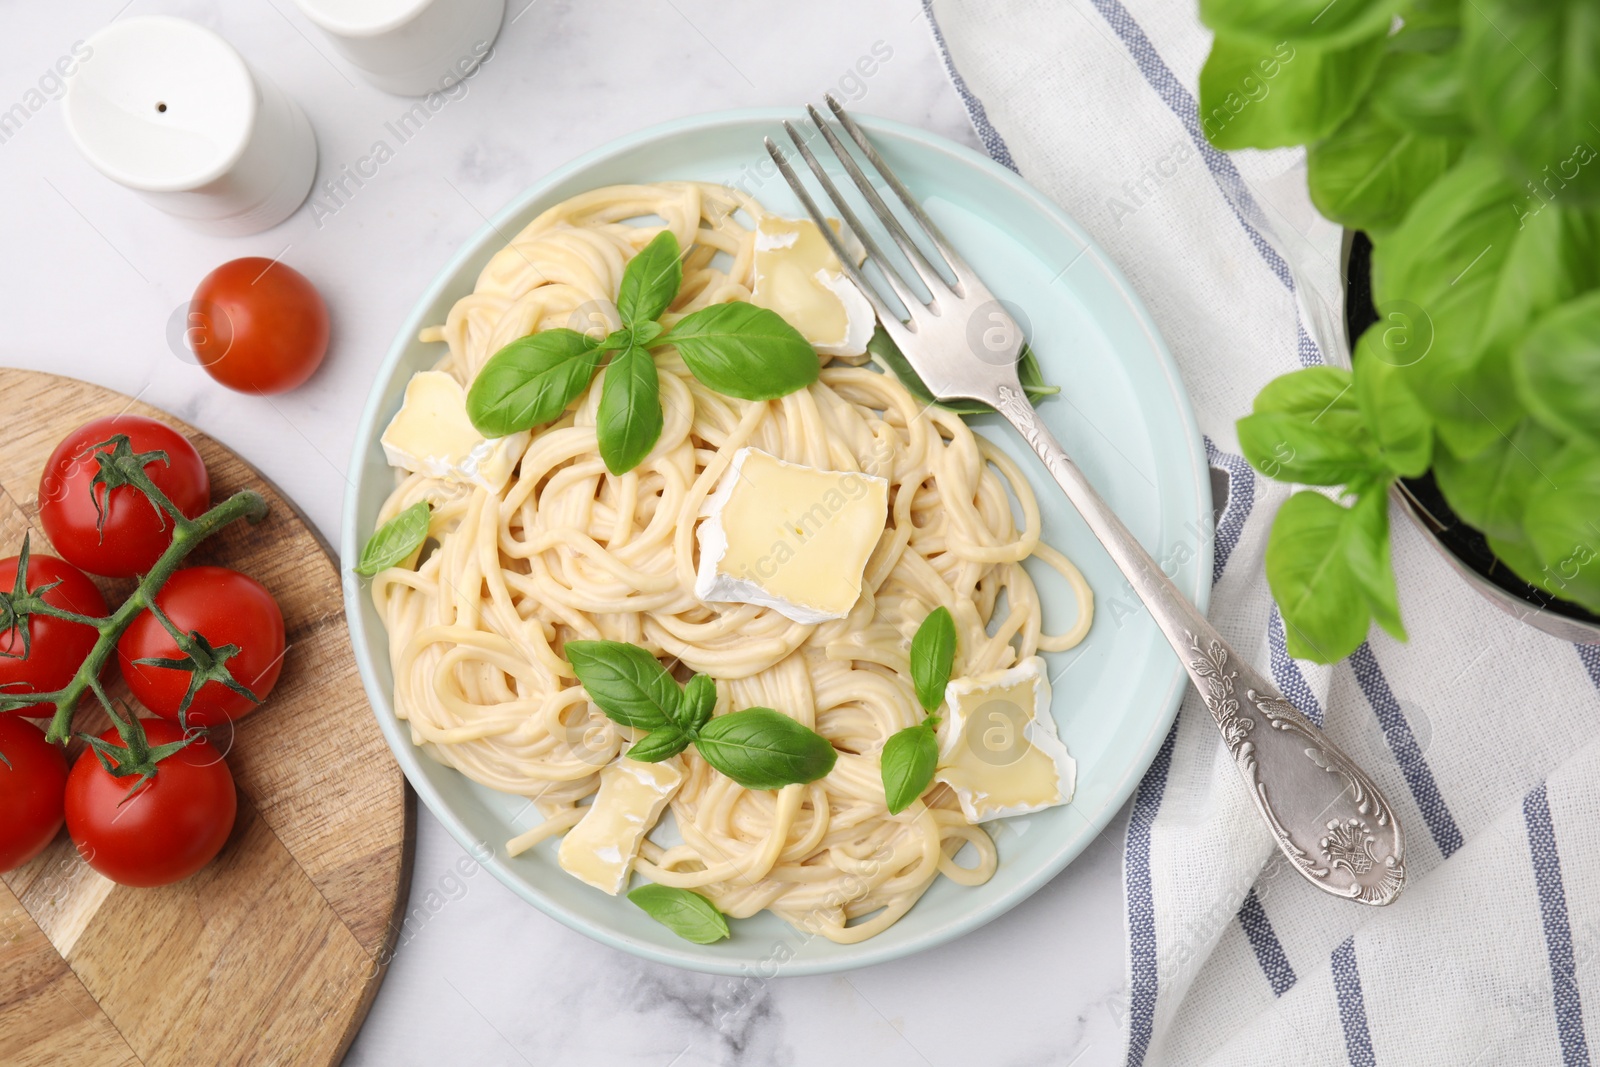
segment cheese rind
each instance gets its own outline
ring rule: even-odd
[[[526,431],[500,438],[486,439],[472,424],[466,409],[466,393],[452,375],[439,371],[424,371],[413,375],[407,385],[402,405],[380,438],[389,465],[449,481],[479,486],[493,493],[499,491],[510,477],[532,436]]]
[[[888,480],[858,472],[826,471],[781,460],[748,446],[739,450],[705,506],[697,537],[701,552],[694,593],[703,602],[746,603],[769,607],[795,622],[810,624],[846,617],[859,599],[865,566],[888,521]]]
[[[768,215],[759,219],[754,247],[754,280],[751,302],[779,314],[806,338],[819,353],[836,356],[857,355],[865,351],[875,326],[875,314],[869,301],[843,272],[842,265],[813,221],[789,219]],[[833,228],[852,255],[860,242],[833,223]]]
[[[644,763],[621,757],[601,770],[599,790],[585,815],[564,836],[558,851],[558,864],[571,875],[611,895],[617,895],[627,886],[640,846],[685,778],[675,761]]]
[[[968,822],[973,823],[1034,812],[1070,801],[1075,787],[1075,762],[1058,736],[1050,711],[1051,691],[1043,660],[1035,655],[1012,668],[952,680],[946,687],[945,697],[948,719],[941,730],[940,760],[934,778],[952,787]]]

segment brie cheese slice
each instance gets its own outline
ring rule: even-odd
[[[600,771],[600,787],[587,812],[564,836],[558,851],[558,864],[571,875],[614,896],[625,890],[640,846],[685,778],[675,760],[653,763],[639,762],[622,757]]]
[[[767,215],[759,220],[755,242],[752,304],[775,311],[804,336],[820,354],[839,356],[863,354],[875,328],[875,314],[869,301],[843,272],[841,263],[814,222]],[[830,219],[835,232],[852,255],[859,249],[859,242]]]
[[[438,371],[422,371],[409,380],[402,405],[380,438],[389,465],[449,481],[479,486],[493,493],[498,492],[511,476],[532,435],[527,430],[501,438],[487,439],[475,429],[466,411],[466,392],[450,374]]]
[[[756,448],[740,448],[708,502],[696,535],[701,553],[694,594],[703,602],[749,603],[769,607],[795,622],[810,624],[846,617],[859,599],[865,566],[888,522],[888,480],[858,472],[827,471],[781,460]]]
[[[1034,812],[1070,801],[1075,787],[1075,762],[1058,736],[1050,710],[1051,690],[1043,660],[1035,655],[1012,668],[951,680],[945,691],[947,721],[942,726],[940,760],[934,779],[951,787],[969,824]]]

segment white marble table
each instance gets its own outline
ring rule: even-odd
[[[816,101],[829,88],[855,98],[857,108],[910,122],[969,144],[977,144],[941,66],[919,4],[909,0],[771,0],[718,5],[704,0],[512,0],[495,54],[465,96],[450,102],[352,195],[304,207],[276,230],[245,239],[205,238],[186,230],[94,172],[71,147],[47,72],[75,43],[122,14],[179,14],[217,29],[301,103],[315,127],[321,155],[318,186],[364,156],[410,103],[368,87],[287,0],[83,0],[70,4],[4,0],[0,15],[0,187],[0,273],[9,321],[0,344],[0,363],[72,375],[143,397],[225,441],[282,486],[331,538],[336,530],[355,425],[372,373],[413,300],[457,246],[528,182],[579,153],[646,125],[707,110]],[[410,920],[378,1000],[348,1059],[352,1064],[632,1064],[686,1067],[715,1064],[1094,1065],[1118,1060],[1125,980],[1120,887],[1122,818],[1058,879],[1004,918],[950,946],[901,962],[829,977],[753,980],[748,1010],[719,1026],[709,1005],[739,980],[674,971],[590,942],[525,904],[483,872],[457,883],[447,876],[463,853],[427,811],[421,812]],[[169,322],[201,276],[220,262],[242,255],[280,256],[319,285],[332,308],[334,336],[326,365],[303,389],[275,399],[230,394],[168,347]],[[853,67],[879,41],[893,54],[871,78],[852,83]]]

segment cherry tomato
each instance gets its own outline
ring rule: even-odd
[[[27,621],[28,638],[25,643],[21,629],[15,627],[0,634],[0,691],[21,692],[52,692],[67,686],[99,637],[97,630],[84,624],[32,614]],[[109,613],[106,602],[96,585],[81,571],[59,558],[30,552],[26,580],[29,592],[51,583],[59,583],[41,595],[47,604],[84,615],[104,617]],[[0,591],[12,591],[15,586],[20,557],[0,558]],[[15,709],[19,714],[43,716],[53,714],[53,705],[37,704]]]
[[[246,575],[222,567],[202,566],[177,570],[156,596],[156,604],[182,633],[199,632],[214,650],[232,644],[240,650],[224,662],[234,679],[263,700],[278,680],[286,647],[284,617],[272,596],[262,585]],[[148,610],[138,614],[118,641],[118,657],[123,674],[136,698],[149,710],[174,722],[192,677],[190,671],[134,662],[141,659],[184,659],[167,628]],[[212,679],[200,688],[190,705],[187,717],[188,725],[213,726],[249,714],[258,704]]]
[[[237,391],[254,394],[274,394],[293,389],[310,377],[324,359],[329,336],[329,319],[326,305],[314,285],[297,271],[283,263],[259,257],[248,257],[227,262],[203,278],[190,302],[188,340],[204,369],[218,382]]]
[[[122,485],[107,493],[103,485],[92,484],[98,470],[96,446],[119,434],[127,435],[134,453],[164,451],[168,461],[146,463],[144,471],[186,517],[195,518],[208,508],[210,493],[209,477],[199,453],[184,436],[163,423],[137,415],[119,415],[90,421],[71,433],[55,449],[46,464],[39,488],[40,514],[45,531],[60,556],[88,573],[116,577],[129,577],[147,572],[171,543],[174,524],[136,486]],[[103,527],[95,503],[104,514]]]
[[[26,720],[13,716],[0,716],[0,753],[10,765],[0,761],[0,844],[0,872],[10,871],[34,858],[49,844],[61,827],[63,819],[63,800],[68,774],[65,756],[59,747],[46,742],[43,730]]]
[[[157,764],[153,778],[136,788],[137,777],[116,778],[104,769],[92,749],[81,752],[66,781],[65,822],[77,849],[93,869],[121,885],[144,887],[164,885],[185,879],[212,861],[227,840],[236,818],[237,802],[232,775],[218,750],[203,736]],[[177,725],[157,718],[141,720],[151,747],[182,741],[185,734]],[[119,748],[126,748],[114,728],[100,736]]]

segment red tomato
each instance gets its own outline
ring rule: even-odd
[[[0,634],[0,691],[51,692],[67,686],[99,637],[97,631],[88,625],[42,616],[29,616],[27,643],[18,627]],[[84,574],[70,564],[52,556],[30,553],[26,579],[27,588],[32,592],[55,581],[59,583],[42,594],[45,603],[80,614],[101,617],[108,615],[107,605],[97,586]],[[0,558],[0,591],[11,591],[15,585],[20,557]],[[14,710],[22,714],[43,716],[53,714],[53,705],[37,704]]]
[[[278,680],[286,647],[284,617],[272,596],[262,585],[246,575],[222,567],[202,566],[177,570],[159,592],[155,602],[182,633],[199,632],[215,650],[234,644],[240,651],[225,662],[234,679],[263,700]],[[185,670],[133,662],[140,659],[183,659],[168,630],[147,610],[136,616],[118,642],[118,658],[125,678],[139,702],[156,714],[175,721],[192,674]],[[241,718],[258,705],[216,681],[207,681],[196,694],[186,717],[189,725],[206,726]]]
[[[66,782],[65,822],[81,856],[98,872],[121,885],[144,887],[164,885],[185,879],[212,861],[227,840],[236,818],[237,802],[232,775],[218,750],[202,737],[157,764],[155,776],[131,793],[137,777],[117,778],[106,771],[90,748],[80,754]],[[141,721],[151,747],[181,741],[185,733],[175,724],[158,719]],[[120,748],[125,748],[114,728],[100,736]]]
[[[37,856],[57,834],[63,822],[63,797],[68,775],[65,755],[59,747],[46,742],[44,732],[35,725],[15,716],[0,716],[0,753],[10,765],[0,761],[0,834],[0,872],[10,871]]]
[[[274,394],[294,389],[310,377],[324,359],[329,336],[329,319],[325,302],[310,281],[290,266],[268,259],[252,256],[227,262],[202,279],[190,302],[188,339],[203,368],[218,382],[237,391],[254,394]]]
[[[129,577],[147,572],[171,543],[173,524],[136,486],[119,486],[110,492],[92,483],[98,469],[95,446],[120,433],[128,436],[134,453],[165,451],[167,463],[150,462],[143,469],[184,515],[194,519],[209,506],[210,486],[208,473],[196,449],[184,436],[163,423],[137,415],[119,415],[90,421],[74,431],[58,445],[46,464],[39,490],[41,523],[57,552],[71,563],[90,573],[114,577]],[[97,513],[96,500],[104,514],[103,528]]]

